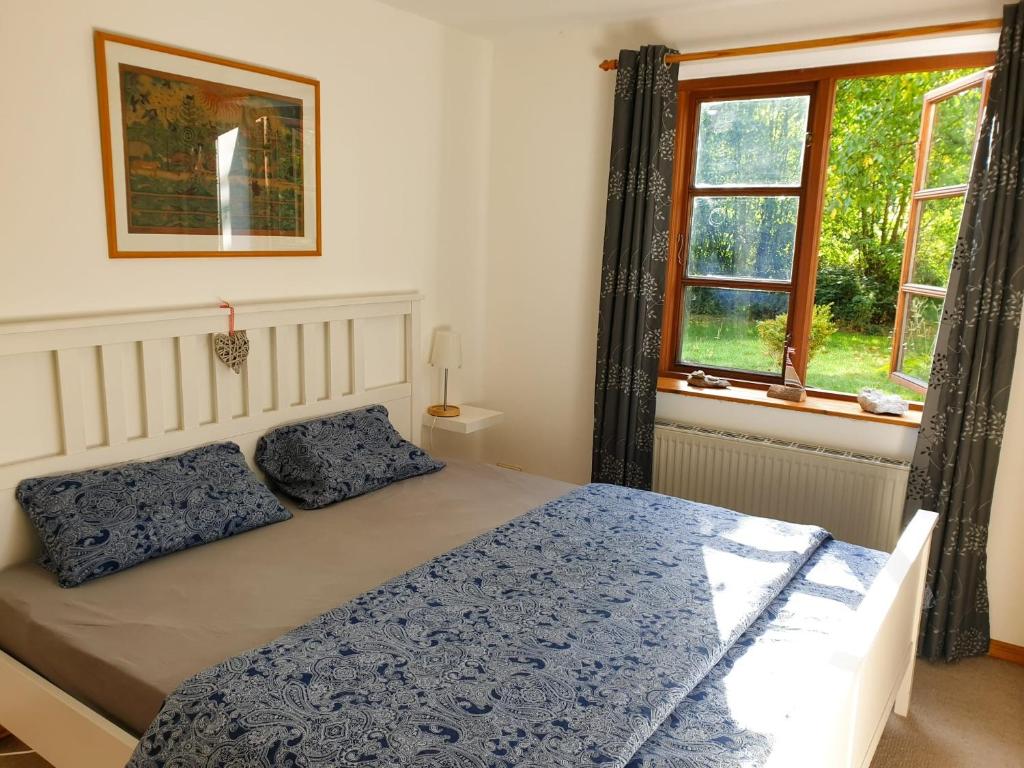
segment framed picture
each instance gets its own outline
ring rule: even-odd
[[[269,256],[318,256],[321,252],[320,193],[319,81],[158,44],[97,31],[94,35],[109,254],[110,258]]]

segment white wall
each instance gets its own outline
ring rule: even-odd
[[[418,289],[426,295],[423,310],[424,350],[434,324],[450,323],[464,332],[466,370],[457,383],[468,398],[479,397],[482,375],[482,287],[490,76],[490,43],[369,0],[304,0],[300,3],[254,3],[247,0],[180,0],[172,5],[152,0],[0,0],[0,69],[4,70],[0,204],[2,276],[0,280],[0,317],[76,312],[240,299]],[[94,27],[315,77],[321,81],[323,255],[318,258],[260,258],[111,260],[107,259],[92,40]]]
[[[1019,336],[1014,379],[1011,387],[1010,400],[995,489],[988,541],[988,581],[991,606],[991,633],[993,638],[1024,647],[1024,601],[1020,598],[1024,586],[1024,457],[1024,332]]]
[[[586,482],[590,471],[597,300],[601,258],[614,75],[601,72],[596,64],[624,48],[659,41],[689,50],[830,35],[1001,15],[1000,0],[905,0],[901,3],[873,0],[842,4],[805,0],[734,0],[683,15],[627,24],[520,30],[495,38],[487,287],[485,389],[486,405],[506,411],[506,423],[487,433],[484,456],[568,481]],[[989,571],[995,638],[1024,645],[1024,610],[1013,596],[1024,579],[1024,559],[1017,555],[1024,542],[1024,518],[1018,501],[1024,493],[1021,456],[1024,450],[1024,393],[1017,392],[1008,430],[992,526],[994,543]],[[832,417],[807,415],[798,418],[782,411],[661,395],[658,412],[711,426],[741,427],[765,434],[818,436],[821,443],[858,450],[874,443],[880,453],[905,458],[913,451],[914,432],[906,428],[876,428]],[[1024,352],[1018,368],[1024,373]]]

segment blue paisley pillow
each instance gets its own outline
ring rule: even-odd
[[[237,444],[220,442],[154,461],[25,480],[18,485],[16,495],[42,540],[45,554],[62,587],[71,587],[151,559],[290,518],[290,514],[250,470]]]
[[[302,508],[313,509],[379,489],[400,480],[440,470],[446,465],[432,458],[424,451],[402,438],[389,421],[387,409],[381,404],[278,428],[260,438],[254,459],[277,489],[295,499]]]

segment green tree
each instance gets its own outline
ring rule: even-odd
[[[890,327],[893,323],[908,217],[923,98],[928,91],[968,73],[965,69],[841,80],[837,86],[819,253],[819,269],[816,304],[832,304],[836,320],[845,328],[867,331],[876,326]],[[969,140],[973,140],[973,120],[977,113],[977,101],[963,99],[947,102],[942,124],[951,127],[936,144],[931,163],[937,168],[954,167],[964,152],[964,125],[971,123]],[[942,242],[930,254],[928,262],[950,263],[944,249],[959,224],[959,215],[947,213],[937,236]],[[931,264],[930,274],[943,271],[939,264]]]

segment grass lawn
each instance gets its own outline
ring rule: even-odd
[[[888,381],[888,369],[891,341],[888,334],[875,335],[837,331],[809,364],[807,386],[856,394],[862,387],[872,387],[893,393],[912,401],[921,401],[921,395]],[[709,366],[773,372],[773,365],[761,347],[755,323],[709,316],[695,316],[687,319],[683,343],[685,359]]]

